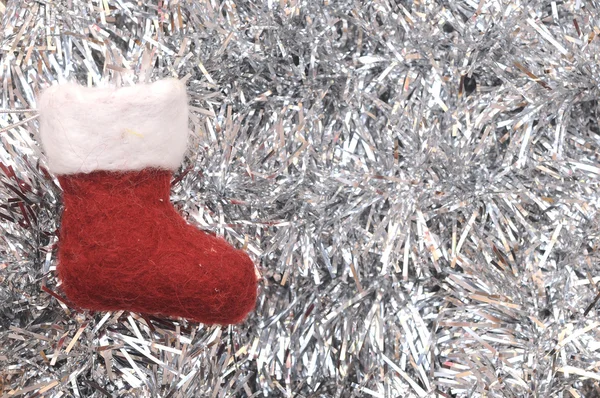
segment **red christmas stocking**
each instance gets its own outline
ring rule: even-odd
[[[187,146],[188,112],[185,87],[177,80],[167,79],[152,84],[121,88],[87,88],[73,84],[54,86],[45,90],[39,99],[40,137],[48,158],[50,171],[57,174],[64,193],[64,211],[61,222],[58,258],[58,274],[67,298],[82,308],[101,311],[122,310],[182,317],[205,323],[231,324],[241,322],[255,306],[257,291],[257,279],[254,266],[247,254],[232,247],[224,240],[205,233],[187,224],[169,202],[171,174],[180,164]]]

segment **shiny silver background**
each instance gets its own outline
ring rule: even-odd
[[[497,0],[243,1],[15,0],[0,8],[3,17],[0,68],[0,385],[3,396],[113,397],[596,397],[600,395],[599,255],[600,128],[598,124],[600,5],[598,1]],[[172,201],[188,221],[250,251],[262,276],[258,307],[244,324],[228,327],[200,325],[127,313],[79,313],[65,305],[55,271],[58,227],[61,208],[60,190],[36,139],[35,93],[52,82],[74,80],[94,86],[152,81],[168,75],[186,80],[191,100],[192,147],[173,183]]]

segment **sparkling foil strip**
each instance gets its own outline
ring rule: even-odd
[[[3,21],[0,52],[0,388],[4,396],[220,396],[410,397],[525,396],[594,397],[600,395],[599,226],[600,129],[598,123],[600,5],[595,1],[349,1],[240,1],[14,0],[0,6]],[[190,222],[222,236],[252,254],[263,274],[257,311],[243,324],[230,327],[208,326],[125,313],[82,314],[67,306],[55,274],[57,235],[61,207],[60,190],[37,143],[36,92],[55,81],[75,80],[87,85],[130,84],[174,75],[186,81],[191,98],[193,146],[173,183],[172,200]]]

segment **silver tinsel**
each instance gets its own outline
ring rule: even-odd
[[[0,384],[1,396],[106,397],[600,397],[600,128],[598,124],[600,69],[600,1],[596,0],[264,0],[11,0],[0,8],[3,17],[0,66]],[[221,235],[253,256],[263,276],[256,310],[244,324],[228,327],[200,325],[127,313],[78,313],[66,305],[55,272],[61,193],[55,177],[48,174],[37,136],[36,92],[53,82],[73,80],[95,86],[150,81],[169,76],[185,79],[192,102],[193,145],[173,184],[172,200],[189,222]]]

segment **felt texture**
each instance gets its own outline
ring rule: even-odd
[[[44,90],[38,100],[38,107],[40,122],[40,138],[48,158],[50,171],[56,174],[66,174],[89,173],[97,170],[114,171],[130,171],[154,168],[173,170],[178,168],[187,146],[188,128],[188,105],[185,85],[176,79],[165,79],[149,84],[140,84],[128,87],[87,88],[73,83],[52,86]]]
[[[66,296],[73,303],[83,308],[100,311],[127,310],[142,313],[184,317],[196,321],[211,324],[231,324],[241,322],[256,305],[257,279],[253,263],[246,253],[231,246],[223,239],[203,232],[188,224],[178,213],[169,201],[171,172],[167,170],[145,169],[140,171],[119,172],[105,171],[58,176],[64,192],[64,210],[61,223],[57,270]]]

